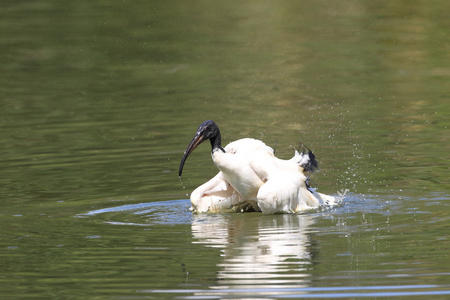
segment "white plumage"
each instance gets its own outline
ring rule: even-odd
[[[261,141],[249,138],[241,139],[228,144],[223,150],[221,146],[221,138],[219,129],[213,121],[206,121],[200,125],[195,136],[186,150],[180,165],[179,173],[180,177],[186,159],[191,152],[202,142],[209,139],[212,147],[212,158],[214,163],[220,171],[216,176],[193,191],[190,197],[193,209],[198,212],[256,211],[261,211],[265,213],[293,213],[325,205],[333,205],[339,203],[337,198],[319,193],[307,186],[307,180],[310,172],[317,167],[317,163],[312,152],[304,153],[295,152],[294,157],[289,160],[275,158],[273,149]]]

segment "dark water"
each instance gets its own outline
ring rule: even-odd
[[[394,1],[356,1],[344,2],[300,1],[194,2],[172,1],[123,1],[115,3],[84,1],[4,1],[0,14],[0,161],[0,299],[141,299],[156,298],[204,299],[359,298],[447,298],[450,294],[449,244],[450,196],[449,171],[450,75],[448,2]],[[202,146],[188,159],[181,182],[177,174],[179,160],[199,123],[209,118],[219,123],[225,143],[243,137],[259,138],[275,149],[277,156],[288,159],[302,142],[314,151],[322,168],[311,183],[324,193],[335,194],[349,190],[341,207],[295,215],[230,214],[204,215],[189,212],[188,193],[217,172],[210,158],[208,145]]]

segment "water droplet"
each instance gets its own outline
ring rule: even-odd
[[[90,236],[86,236],[85,238],[90,239],[94,239],[101,238],[101,236],[99,235],[88,235]]]

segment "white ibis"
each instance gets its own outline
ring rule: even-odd
[[[246,138],[235,141],[222,148],[220,130],[213,121],[209,120],[202,123],[198,128],[196,134],[185,151],[179,166],[179,176],[181,176],[186,159],[198,145],[205,141],[210,139],[212,159],[214,163],[220,171],[216,176],[193,191],[190,197],[193,209],[198,212],[254,211],[261,211],[265,213],[293,213],[325,205],[333,205],[339,202],[337,198],[319,193],[309,187],[308,182],[309,174],[319,167],[314,155],[310,150],[300,153],[296,151],[294,157],[289,160],[275,158],[273,149],[257,139]]]

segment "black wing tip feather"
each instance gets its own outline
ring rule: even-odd
[[[302,151],[300,155],[303,157],[303,156],[307,156],[308,158],[299,166],[303,167],[304,171],[307,172],[314,172],[314,171],[319,169],[319,166],[314,154],[308,147],[306,147],[307,151],[304,148]]]

